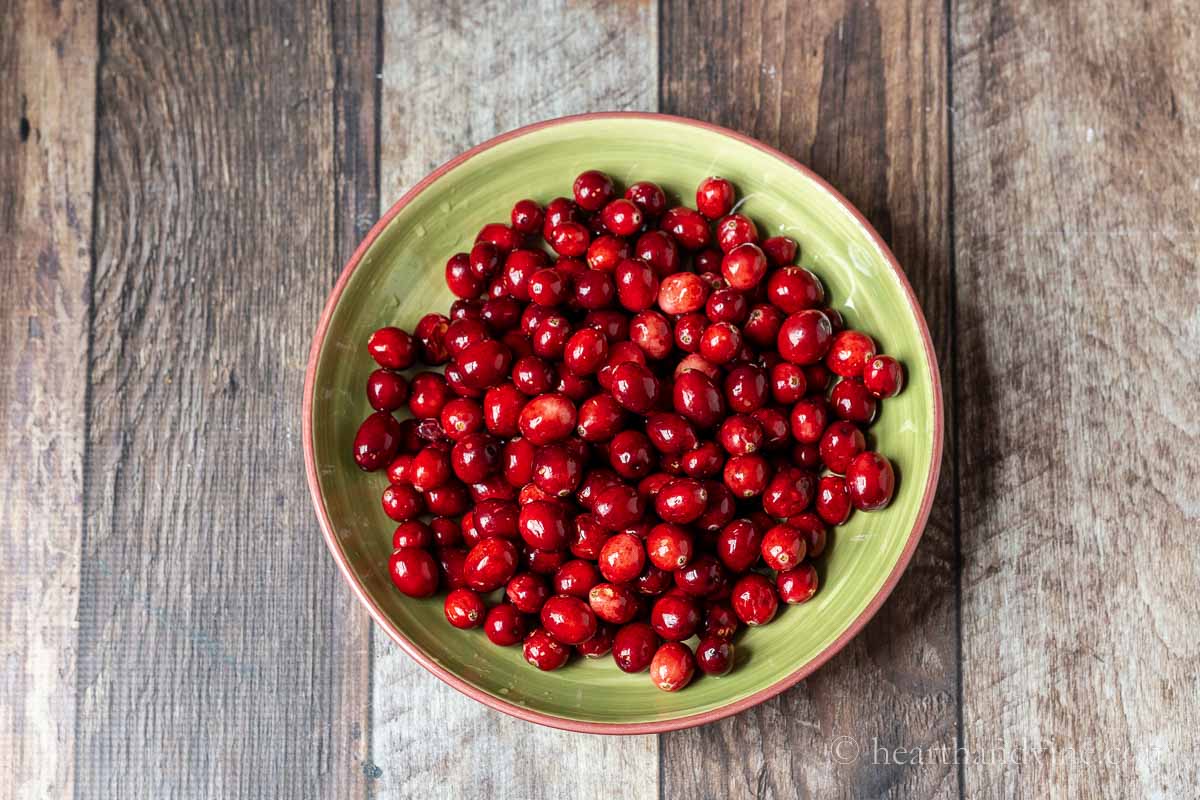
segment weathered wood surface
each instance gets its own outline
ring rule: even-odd
[[[602,110],[654,110],[657,99],[657,10],[651,3],[613,4],[601,2],[531,4],[519,13],[502,3],[455,2],[443,4],[386,0],[381,143],[382,201],[385,208],[433,168],[469,147],[514,127],[566,114]],[[371,757],[379,772],[373,786],[378,797],[478,797],[551,798],[599,795],[624,798],[656,797],[658,790],[657,737],[599,737],[555,731],[516,720],[464,697],[426,672],[379,631],[372,632],[374,658]]]
[[[949,256],[945,22],[942,4],[826,2],[800,8],[783,2],[745,3],[736,12],[720,3],[663,6],[662,110],[723,124],[777,146],[827,178],[861,209],[892,247],[918,294],[933,334],[946,387],[953,373],[951,334],[953,291]],[[881,612],[850,645],[810,679],[776,699],[730,719],[704,727],[662,736],[663,794],[667,797],[957,797],[960,789],[954,764],[899,765],[876,754],[876,748],[955,748],[957,721],[956,542],[954,526],[954,439],[949,433],[939,492],[930,522],[910,568]]]
[[[963,582],[963,682],[965,746],[978,762],[967,767],[964,793],[972,797],[1194,797],[1200,649],[1193,627],[1198,615],[1200,496],[1196,454],[1200,445],[1200,212],[1200,6],[1196,2],[1131,4],[1098,1],[1087,3],[965,2],[955,10],[953,25],[955,225],[959,334]],[[988,752],[1018,752],[1021,765],[986,758]]]
[[[363,109],[340,94],[338,76],[367,79],[356,52],[355,13],[301,4],[244,7],[104,2],[101,14],[95,241],[82,581],[80,597],[77,793],[90,797],[313,797],[363,793],[367,713],[367,627],[324,550],[310,507],[302,467],[299,406],[308,342],[326,292],[358,231],[339,222],[343,208],[372,203],[369,186],[334,171],[371,150],[370,139],[334,142],[353,128]]]
[[[0,765],[0,797],[69,797],[74,787],[75,683],[84,443],[81,434],[85,414],[96,65],[95,13],[87,2],[64,2],[53,7],[37,0],[0,1],[0,349]]]

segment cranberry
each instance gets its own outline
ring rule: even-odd
[[[599,525],[590,514],[582,514],[574,518],[573,530],[574,534],[570,546],[570,552],[578,558],[594,560],[598,559],[604,543],[609,536],[609,532]]]
[[[525,566],[530,571],[542,575],[553,575],[568,559],[566,551],[560,550],[551,551],[534,549],[526,549],[525,554]]]
[[[816,492],[817,481],[813,473],[791,467],[787,467],[776,473],[768,484],[763,496],[763,508],[766,513],[777,518],[787,518],[801,513],[811,504]]]
[[[417,355],[417,348],[412,336],[399,328],[391,327],[383,327],[372,333],[368,340],[368,351],[381,367],[394,370],[406,370],[415,364]]]
[[[599,561],[600,570],[605,579],[614,583],[626,583],[636,578],[642,571],[645,561],[645,551],[642,541],[632,534],[619,533],[609,539],[602,548]]]
[[[477,297],[483,289],[483,282],[472,273],[469,255],[465,253],[457,253],[448,260],[445,267],[445,279],[447,286],[454,295],[463,299],[469,299]]]
[[[777,340],[778,351],[783,358],[792,363],[803,365],[812,364],[822,359],[828,350],[832,339],[832,329],[826,316],[819,311],[812,309],[807,309],[790,314],[780,327]]]
[[[804,558],[806,551],[806,544],[804,536],[801,531],[787,524],[781,524],[773,527],[766,533],[761,543],[761,551],[763,559],[767,566],[778,571],[788,570],[797,565]]]
[[[489,281],[499,274],[502,263],[501,253],[491,242],[480,242],[473,246],[468,257],[468,266],[474,278],[479,282]]]
[[[726,602],[714,601],[708,604],[705,611],[705,619],[703,630],[704,638],[731,639],[737,632],[740,622],[730,606]]]
[[[394,521],[403,522],[413,519],[425,512],[425,504],[421,494],[415,489],[408,485],[392,485],[384,489],[381,502],[386,515]]]
[[[630,329],[631,340],[645,353],[648,358],[657,360],[665,358],[673,349],[673,338],[671,325],[663,315],[657,312],[646,310],[636,315],[631,322]]]
[[[408,477],[408,470],[412,462],[413,455],[406,453],[401,453],[394,458],[387,468],[387,476],[390,483],[395,485],[406,484],[410,485],[410,481]]]
[[[829,319],[832,331],[836,334],[841,332],[845,327],[845,322],[843,317],[839,311],[831,308],[821,308],[822,313]]]
[[[461,629],[468,629],[478,627],[483,624],[487,609],[485,604],[480,595],[473,591],[463,588],[452,590],[447,596],[444,602],[444,613],[446,618],[452,626]]]
[[[414,457],[409,469],[408,474],[412,486],[422,492],[438,487],[450,479],[452,472],[450,460],[450,451],[442,447],[426,447]]]
[[[671,571],[686,566],[693,556],[695,547],[693,538],[686,528],[664,522],[653,527],[646,541],[647,554],[651,563],[661,569]]]
[[[560,503],[551,501],[535,501],[522,506],[519,513],[518,529],[523,540],[531,547],[544,550],[557,550],[567,543],[567,518],[563,507]]]
[[[679,317],[675,324],[674,333],[674,341],[677,347],[687,353],[698,353],[703,333],[708,327],[709,321],[705,315],[693,312]]]
[[[649,415],[647,419],[646,430],[649,440],[659,452],[669,454],[679,454],[695,448],[698,443],[697,435],[690,423],[680,415],[669,413],[656,412]]]
[[[886,507],[891,501],[894,492],[895,482],[894,472],[890,462],[880,454],[872,451],[867,451],[855,456],[847,467],[845,480],[850,501],[856,509],[867,511],[872,511]]]
[[[558,384],[558,378],[552,366],[544,360],[534,355],[518,358],[512,368],[512,380],[516,387],[525,395],[534,396],[550,391]]]
[[[639,594],[651,596],[660,595],[672,586],[674,573],[662,570],[648,562],[643,572],[635,581],[634,585]]]
[[[717,538],[716,549],[718,557],[733,573],[742,573],[751,568],[759,559],[762,534],[752,523],[744,519],[739,519],[731,522],[723,528]]]
[[[550,445],[538,449],[534,460],[533,479],[537,486],[551,497],[565,497],[573,493],[581,482],[584,463],[583,455],[564,445]]]
[[[596,390],[596,382],[585,376],[581,376],[569,370],[561,370],[556,388],[556,392],[565,396],[570,400],[577,403],[591,396]]]
[[[682,478],[673,481],[662,489],[655,498],[655,511],[663,521],[679,524],[686,524],[694,521],[703,513],[709,496],[701,483],[691,478]]]
[[[663,312],[672,315],[679,315],[698,311],[704,307],[710,293],[710,288],[698,275],[688,272],[677,272],[664,278],[659,286],[657,301]]]
[[[441,314],[432,313],[426,315],[419,320],[414,330],[415,337],[420,344],[421,360],[430,365],[436,365],[444,363],[450,357],[444,342],[444,337],[449,325],[449,319]]]
[[[596,616],[588,605],[577,596],[558,595],[548,599],[543,605],[540,612],[540,619],[547,632],[559,642],[570,645],[579,644],[590,638],[596,632],[597,622]]]
[[[799,604],[805,602],[815,595],[819,581],[816,569],[810,564],[801,564],[792,569],[780,572],[776,578],[776,587],[779,598],[786,604]]]
[[[875,342],[868,335],[852,330],[844,330],[834,336],[824,362],[834,374],[848,378],[858,378],[862,376],[867,363],[876,356]]]
[[[656,460],[651,448],[651,442],[644,433],[634,430],[627,430],[619,433],[613,438],[609,447],[609,460],[612,467],[619,475],[627,479],[638,479],[648,474],[653,467]]]
[[[722,252],[727,254],[743,244],[757,244],[759,238],[757,228],[751,220],[741,214],[729,214],[717,222],[715,234],[716,243]]]
[[[733,587],[731,599],[734,612],[747,626],[755,626],[769,623],[774,617],[778,607],[778,599],[773,583],[766,576],[756,573],[751,573],[741,578]]]
[[[685,688],[692,679],[695,669],[695,664],[692,652],[687,646],[676,642],[667,642],[657,649],[650,666],[651,679],[655,686],[663,691],[672,692]]]
[[[710,232],[707,220],[697,211],[684,207],[674,207],[663,214],[660,224],[661,229],[671,234],[680,245],[687,250],[697,250],[706,246],[710,239]]]
[[[526,621],[522,615],[513,605],[505,603],[493,607],[488,611],[484,624],[484,631],[489,641],[498,646],[510,646],[521,642],[525,635],[526,627]]]
[[[650,265],[657,276],[661,279],[680,271],[681,263],[679,248],[675,240],[668,234],[661,231],[650,231],[639,237],[633,251],[634,256]]]
[[[611,470],[603,468],[591,470],[586,474],[576,495],[576,502],[590,511],[594,509],[599,494],[612,487],[624,485],[623,481]]]
[[[738,327],[730,323],[721,322],[712,324],[706,328],[701,337],[700,346],[700,355],[712,363],[722,365],[732,361],[738,354],[742,346],[741,332]]]
[[[810,271],[802,267],[790,266],[772,272],[767,284],[767,297],[772,304],[787,314],[792,314],[803,310],[819,308],[824,302],[824,289],[818,278]]]
[[[744,295],[732,289],[721,289],[712,293],[706,303],[705,312],[710,321],[728,323],[739,325],[748,319],[749,312],[749,306]]]
[[[357,431],[354,442],[353,453],[356,464],[364,471],[373,471],[390,464],[400,448],[401,440],[401,424],[387,411],[377,411],[366,418]]]
[[[681,456],[681,469],[688,477],[697,478],[705,478],[715,476],[721,471],[724,460],[722,449],[714,442],[704,442]]]
[[[536,201],[529,199],[524,199],[517,202],[513,207],[510,217],[511,224],[514,229],[526,234],[532,234],[537,232],[541,229],[545,216],[542,208]]]
[[[616,296],[616,287],[609,274],[592,270],[577,278],[575,286],[575,299],[582,308],[590,310],[606,309],[614,303]]]
[[[574,199],[578,206],[588,211],[598,211],[603,207],[615,196],[616,192],[613,182],[606,174],[597,170],[590,170],[582,173],[575,179],[573,186]]]
[[[790,405],[798,401],[806,394],[807,384],[803,368],[789,362],[781,362],[771,367],[771,387],[773,399],[778,403]]]
[[[822,554],[825,548],[827,537],[825,525],[817,514],[811,511],[789,518],[788,523],[802,532],[805,536],[807,555],[811,558],[817,558]]]
[[[516,609],[527,614],[538,613],[543,605],[550,595],[549,589],[544,579],[537,575],[528,572],[515,575],[508,583],[506,590],[506,596]]]
[[[747,498],[759,495],[766,489],[770,475],[770,469],[765,459],[756,454],[731,457],[726,463],[723,475],[725,484],[736,497]]]
[[[618,264],[614,274],[616,285],[618,302],[627,310],[637,312],[650,308],[654,304],[659,292],[659,281],[653,270],[644,262],[634,259],[625,259]]]
[[[762,280],[766,274],[768,267],[766,256],[756,244],[747,242],[727,251],[721,266],[722,275],[732,288],[741,292],[746,292],[755,288]]]
[[[543,445],[562,440],[568,437],[576,426],[576,410],[574,405],[566,396],[555,393],[547,393],[531,399],[521,410],[519,416],[519,428],[523,436],[535,445]]]
[[[677,588],[685,594],[695,597],[706,597],[714,595],[726,584],[727,576],[722,564],[713,556],[705,554],[696,557],[690,564],[675,571],[674,576],[674,582]]]
[[[617,199],[610,202],[602,209],[601,214],[605,227],[615,235],[623,237],[633,236],[642,226],[644,218],[643,213],[634,202],[627,199]]]
[[[714,176],[707,178],[701,182],[696,191],[696,208],[706,217],[712,220],[718,219],[728,214],[732,209],[735,198],[735,191],[733,185],[726,179]]]
[[[875,417],[878,401],[866,388],[860,381],[853,379],[843,379],[836,384],[830,394],[830,402],[836,415],[842,419],[861,424],[869,424]]]
[[[528,663],[544,671],[552,671],[563,666],[569,658],[570,648],[557,640],[546,630],[539,628],[530,633],[524,640],[523,651],[524,657]]]
[[[567,221],[560,224],[552,230],[548,241],[557,254],[568,257],[577,257],[585,255],[591,240],[591,236],[587,228],[576,222]]]
[[[785,315],[776,307],[769,305],[757,305],[752,307],[743,328],[743,334],[746,340],[755,346],[761,348],[776,348],[778,334],[785,320]]]
[[[734,645],[726,638],[708,636],[700,641],[695,654],[697,666],[706,674],[716,676],[722,676],[727,674],[732,670],[734,655]]]
[[[533,352],[540,357],[548,359],[560,359],[566,347],[567,341],[571,334],[571,326],[567,319],[559,314],[552,314],[543,319],[538,323],[531,340]]]
[[[500,297],[486,301],[481,308],[481,319],[489,329],[497,333],[503,333],[517,327],[521,318],[521,307],[516,300],[506,297]]]
[[[879,398],[888,398],[896,396],[904,386],[904,377],[903,368],[897,360],[888,355],[880,355],[868,360],[862,374],[862,379],[865,386],[872,395]]]
[[[669,592],[658,599],[651,608],[650,621],[651,625],[659,637],[668,641],[682,641],[691,637],[699,629],[701,621],[700,611],[695,601],[683,592]]]
[[[677,376],[673,388],[673,404],[676,412],[703,428],[713,427],[724,415],[725,411],[724,397],[709,377],[699,371],[691,370]]]
[[[631,249],[628,243],[624,240],[611,235],[601,235],[592,241],[587,250],[586,261],[591,270],[603,273],[611,273],[615,271],[618,264],[631,255]]]
[[[467,554],[466,550],[456,547],[447,547],[441,549],[438,554],[439,569],[443,584],[449,589],[459,588],[465,586],[463,570]]]
[[[820,477],[816,499],[816,511],[822,520],[831,525],[839,525],[844,523],[850,515],[852,508],[849,492],[846,482],[843,478],[831,475]]]
[[[819,442],[828,424],[829,418],[827,407],[819,398],[799,401],[793,408],[790,415],[790,423],[792,436],[799,442],[815,444]]]
[[[783,267],[794,263],[799,253],[798,246],[794,240],[785,236],[775,236],[765,240],[760,244],[771,265],[775,267]]]
[[[656,218],[660,216],[666,211],[667,205],[666,195],[660,187],[655,183],[643,181],[635,183],[626,190],[625,198],[635,203],[648,218]]]
[[[636,673],[646,669],[650,664],[659,645],[659,640],[652,627],[645,623],[637,622],[628,624],[619,629],[614,639],[612,652],[615,663],[625,673]]]
[[[552,200],[546,207],[542,229],[543,237],[549,240],[551,231],[560,224],[567,221],[578,222],[583,220],[582,210],[570,199],[559,197]]]
[[[367,397],[371,407],[377,411],[384,411],[389,412],[397,409],[404,405],[408,396],[408,384],[403,376],[385,369],[377,369],[370,374],[367,384]]]
[[[577,434],[580,438],[590,442],[598,442],[610,440],[625,426],[625,411],[610,394],[602,394],[586,399],[579,408]]]
[[[621,483],[605,489],[597,495],[592,511],[597,521],[604,527],[610,530],[620,530],[639,521],[644,516],[646,507],[645,502],[633,487]]]
[[[431,520],[429,524],[435,544],[439,547],[453,547],[462,543],[462,535],[460,523],[452,519],[438,516]]]
[[[569,290],[569,280],[562,272],[554,268],[547,267],[538,270],[529,276],[527,283],[527,293],[531,302],[544,307],[553,307],[562,304],[567,298]]]
[[[853,458],[865,450],[865,438],[861,430],[850,422],[836,421],[829,425],[822,436],[819,445],[821,459],[830,470],[836,473],[844,474]]]
[[[755,452],[762,446],[764,439],[764,433],[761,425],[757,420],[750,416],[738,414],[727,418],[718,429],[717,440],[730,455],[748,455]]]
[[[502,455],[503,475],[510,485],[517,487],[527,485],[533,478],[534,461],[536,456],[537,448],[527,440],[519,437],[511,439],[505,444]]]
[[[488,223],[482,227],[476,238],[476,243],[483,242],[488,242],[494,245],[501,253],[506,254],[510,252],[520,244],[520,237],[517,232],[508,226],[498,223]]]
[[[516,572],[518,557],[516,546],[508,539],[490,537],[482,540],[470,550],[464,563],[463,570],[464,581],[469,588],[482,592],[490,592],[505,584]]]
[[[444,340],[445,345],[452,356],[457,356],[473,345],[490,338],[488,329],[480,320],[472,319],[460,319],[452,321],[448,327]]]
[[[402,548],[392,553],[388,565],[390,578],[397,589],[407,596],[418,598],[428,597],[434,594],[438,585],[438,568],[433,558],[426,550],[415,548]]]
[[[657,403],[660,390],[659,380],[644,366],[634,362],[624,362],[616,365],[612,373],[611,394],[621,406],[636,413],[643,414],[651,410]]]
[[[423,372],[415,375],[410,384],[409,409],[418,420],[438,417],[443,408],[450,398],[449,388],[444,377],[436,373],[428,372]]]
[[[481,302],[477,299],[469,300],[459,299],[452,303],[450,310],[450,319],[453,321],[465,319],[469,319],[478,321],[482,319],[481,312]]]

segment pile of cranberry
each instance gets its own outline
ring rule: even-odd
[[[470,252],[452,255],[445,268],[446,283],[458,298],[447,315],[427,314],[411,334],[388,326],[373,333],[367,346],[378,365],[366,384],[373,413],[363,422],[354,442],[354,458],[363,470],[387,469],[383,509],[397,523],[388,570],[398,590],[415,598],[446,588],[445,617],[455,628],[483,627],[488,640],[503,647],[523,643],[525,659],[544,671],[564,666],[573,650],[589,658],[609,653],[626,673],[647,669],[658,688],[672,692],[688,685],[696,669],[719,676],[733,668],[733,637],[740,627],[770,623],[781,603],[804,603],[818,590],[818,575],[811,561],[826,548],[826,526],[844,523],[852,511],[884,508],[892,498],[895,477],[888,459],[867,449],[863,430],[875,418],[879,401],[901,390],[903,369],[864,333],[846,329],[815,275],[797,264],[797,242],[782,235],[761,240],[754,221],[734,212],[735,188],[724,178],[707,178],[696,191],[696,208],[670,207],[655,183],[635,183],[620,197],[608,175],[589,170],[576,178],[573,199],[521,200],[511,210],[511,225],[486,224]],[[401,375],[419,362],[445,371]],[[392,414],[406,406],[412,417],[401,421]],[[699,635],[695,652],[683,642]]]

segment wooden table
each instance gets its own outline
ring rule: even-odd
[[[831,797],[1194,797],[1200,707],[1197,579],[1200,575],[1200,3],[972,1],[956,2],[573,2],[530,5],[470,2],[251,3],[0,0],[0,524],[4,530],[0,616],[0,796],[7,797]],[[538,728],[491,711],[440,684],[373,629],[326,554],[307,495],[301,459],[300,392],[310,335],[335,274],[382,209],[441,161],[505,129],[567,113],[613,109],[661,110],[723,124],[784,149],[839,186],[890,242],[919,295],[937,343],[948,407],[947,449],[936,506],[915,560],[887,606],[855,641],[814,676],[776,700],[715,725],[656,737],[595,738]]]

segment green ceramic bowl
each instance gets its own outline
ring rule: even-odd
[[[651,114],[596,114],[541,123],[500,136],[451,161],[415,186],[380,220],[346,266],[329,299],[314,338],[305,386],[303,431],[309,484],[326,541],[347,581],[379,625],[418,662],[452,686],[500,711],[549,726],[598,733],[647,733],[681,728],[728,716],[785,690],[824,663],[866,623],[890,592],[913,553],[932,502],[941,455],[942,414],[938,373],[927,328],[910,288],[890,251],[859,213],[820,178],[777,151],[727,130],[685,119]],[[788,234],[800,242],[803,263],[822,278],[831,301],[852,326],[869,333],[907,368],[908,385],[901,395],[885,402],[871,433],[876,447],[895,463],[899,483],[893,504],[879,513],[857,513],[833,534],[818,566],[823,586],[810,603],[784,609],[770,625],[745,632],[737,641],[736,669],[724,678],[699,677],[682,692],[663,693],[646,676],[624,675],[609,658],[574,661],[559,671],[543,673],[525,664],[520,647],[492,647],[480,631],[452,630],[442,617],[442,599],[412,600],[393,590],[386,572],[393,526],[379,509],[386,476],[359,472],[350,455],[357,424],[370,412],[363,388],[373,364],[364,347],[369,333],[384,324],[411,328],[425,312],[445,310],[453,300],[443,281],[443,265],[450,254],[469,249],[475,232],[487,221],[506,221],[513,202],[529,196],[543,203],[570,192],[574,176],[588,167],[603,170],[619,181],[654,180],[676,199],[691,204],[698,182],[715,173],[732,180],[744,201],[740,210],[755,220],[764,235]]]

